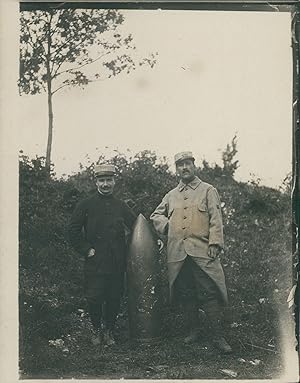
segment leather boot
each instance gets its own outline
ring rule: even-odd
[[[231,347],[227,342],[225,338],[221,336],[219,336],[215,338],[214,337],[213,342],[214,346],[220,351],[226,354],[228,354],[232,352],[232,348]]]
[[[191,329],[190,333],[184,339],[184,343],[189,344],[194,343],[199,339],[200,335],[200,330],[196,328],[192,329]]]
[[[196,342],[199,339],[200,335],[198,312],[197,308],[195,304],[190,303],[185,305],[185,310],[187,315],[188,321],[189,334],[184,338],[184,343],[188,344]]]
[[[114,345],[116,343],[114,337],[113,331],[109,329],[106,329],[104,332],[103,336],[103,340],[105,344],[105,345],[110,346]]]
[[[102,329],[93,329],[91,339],[91,343],[95,346],[100,346],[102,344],[103,340],[103,334],[101,330]]]
[[[205,312],[209,322],[210,330],[212,338],[212,341],[215,347],[220,351],[224,353],[231,353],[232,349],[223,336],[224,332],[224,326],[223,311],[218,301],[212,300],[203,305],[203,309]]]

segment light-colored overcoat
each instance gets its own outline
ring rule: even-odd
[[[208,256],[208,245],[215,245],[224,246],[222,217],[219,195],[215,188],[211,185],[202,181],[196,176],[190,183],[186,185],[181,180],[178,186],[166,194],[161,202],[150,217],[156,230],[159,234],[168,236],[167,250],[170,293],[172,296],[172,288],[178,274],[183,264],[184,259],[188,256],[195,257],[196,262],[209,276],[216,284],[223,302],[227,304],[227,292],[224,273],[219,258],[213,259]]]

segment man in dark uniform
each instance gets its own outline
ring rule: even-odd
[[[125,203],[112,196],[115,185],[115,165],[95,165],[95,172],[97,191],[94,195],[80,202],[74,211],[69,224],[69,234],[70,242],[77,251],[85,257],[84,274],[84,289],[93,330],[92,343],[97,346],[103,342],[107,345],[111,345],[115,343],[113,331],[120,306],[120,302],[124,285],[124,275],[126,268],[126,233],[132,229],[136,216]]]

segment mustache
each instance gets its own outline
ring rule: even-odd
[[[111,186],[102,186],[99,188],[106,190],[106,189],[110,189],[113,187]]]

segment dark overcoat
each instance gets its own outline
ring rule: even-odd
[[[96,194],[82,201],[76,207],[69,222],[69,238],[72,245],[85,259],[85,272],[92,273],[117,273],[124,272],[126,268],[126,254],[127,250],[126,241],[126,233],[130,232],[135,221],[136,217],[132,210],[122,201],[117,199],[112,195],[103,195],[98,192]],[[89,249],[95,248],[95,255],[92,257],[87,257]]]

